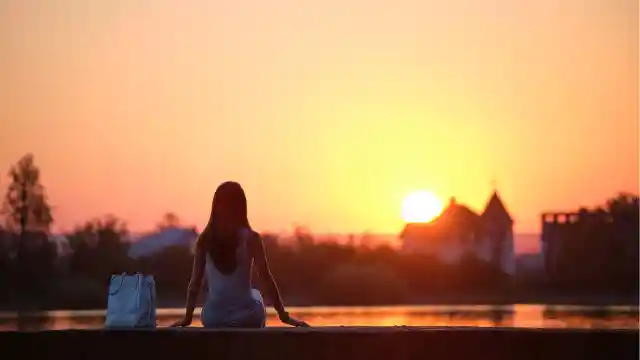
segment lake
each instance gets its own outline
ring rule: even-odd
[[[397,325],[446,327],[451,326],[500,327],[533,328],[572,328],[595,329],[601,328],[638,329],[638,306],[612,306],[608,307],[541,305],[532,305],[519,304],[506,306],[484,306],[476,305],[464,306],[452,305],[358,307],[290,307],[289,312],[315,326],[393,326]],[[51,329],[81,329],[102,328],[104,320],[104,311],[53,311],[19,316],[15,313],[0,313],[0,331]],[[179,319],[184,313],[184,309],[157,309],[158,326],[166,326]],[[273,310],[268,308],[268,326],[282,326]],[[201,326],[199,315],[201,310],[197,308],[193,326]]]

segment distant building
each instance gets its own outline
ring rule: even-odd
[[[181,246],[190,249],[194,249],[196,241],[198,237],[198,233],[195,228],[183,227],[168,227],[152,233],[141,236],[133,241],[128,251],[128,255],[133,258],[138,258],[150,256],[166,248],[177,246]]]
[[[567,212],[561,213],[545,213],[541,214],[542,229],[541,244],[541,252],[543,256],[544,269],[549,280],[555,280],[558,274],[562,272],[562,255],[568,244],[567,239],[571,239],[570,235],[576,231],[578,221],[580,215],[576,212]]]
[[[49,241],[54,244],[55,244],[57,256],[60,257],[65,257],[71,255],[72,251],[70,244],[68,240],[64,235],[58,234],[49,234]]]
[[[465,254],[473,254],[482,260],[496,264],[507,274],[515,274],[515,259],[513,235],[513,221],[497,192],[494,192],[482,213],[478,214],[467,207],[458,203],[453,197],[440,216],[428,223],[407,223],[400,236],[402,243],[402,252],[429,254],[433,255],[445,263],[454,264],[459,262]]]
[[[629,218],[611,213],[604,210],[594,211],[589,211],[585,209],[575,212],[567,212],[545,213],[541,214],[542,231],[541,246],[544,259],[544,266],[548,281],[556,284],[571,283],[593,283],[597,282],[606,283],[620,280],[630,273],[634,273],[637,277],[638,261],[638,224],[637,205],[631,205],[635,207],[635,214],[631,214]]]

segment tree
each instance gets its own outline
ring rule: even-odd
[[[19,231],[23,233],[28,230],[31,231],[48,231],[53,222],[53,218],[51,208],[48,203],[44,188],[40,181],[40,171],[36,166],[34,162],[34,156],[31,154],[26,154],[11,168],[8,174],[11,180],[7,190],[2,208],[2,214],[5,218],[5,225],[8,230],[14,232]]]
[[[311,236],[311,232],[307,227],[299,225],[295,225],[293,231],[295,242],[299,249],[304,249],[314,245],[314,241],[312,234]]]
[[[161,220],[158,224],[157,226],[158,230],[163,230],[171,228],[176,228],[180,226],[181,222],[179,218],[175,213],[171,212],[166,212],[163,216]]]
[[[627,193],[620,193],[615,197],[608,200],[606,206],[608,211],[615,219],[619,219],[625,221],[633,221],[637,222],[639,217],[640,207],[639,196]]]
[[[610,276],[609,283],[614,285],[618,290],[624,291],[636,295],[638,294],[638,285],[639,277],[638,268],[640,261],[640,199],[638,195],[626,193],[621,193],[607,202],[607,209],[611,216],[612,223],[611,224],[612,230],[608,237],[607,242],[609,246],[607,254],[609,261],[608,265]],[[598,255],[603,256],[603,252]]]
[[[87,276],[99,279],[103,279],[114,273],[118,273],[128,269],[129,259],[127,255],[128,247],[129,243],[125,240],[128,235],[128,230],[125,222],[113,215],[107,215],[101,218],[89,221],[79,227],[68,237],[73,253],[70,260],[70,267],[73,272],[81,273]]]
[[[47,287],[52,273],[52,266],[55,256],[47,234],[53,221],[52,212],[47,200],[44,188],[40,182],[40,172],[34,162],[33,154],[25,154],[16,164],[12,166],[8,174],[11,180],[7,190],[1,210],[7,230],[11,235],[19,231],[20,237],[17,246],[16,270],[14,278],[16,282],[14,286],[21,304],[28,302],[40,302],[46,294]]]

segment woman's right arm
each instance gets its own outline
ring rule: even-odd
[[[204,230],[199,236],[197,240],[192,268],[192,272],[187,290],[186,311],[185,315],[183,319],[173,324],[172,326],[188,326],[192,323],[193,315],[199,293],[201,289],[202,285],[206,259],[206,251],[202,242],[207,241],[208,231]]]
[[[253,231],[250,240],[254,261],[258,271],[258,274],[265,283],[266,287],[267,297],[272,300],[274,308],[282,322],[294,326],[300,326],[305,327],[310,326],[302,321],[291,318],[285,309],[276,283],[270,271],[264,246],[261,236]]]

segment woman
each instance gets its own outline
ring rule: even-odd
[[[262,240],[259,234],[251,230],[247,216],[247,203],[244,191],[237,182],[225,182],[219,186],[214,195],[209,222],[198,238],[190,282],[188,287],[185,317],[173,325],[183,327],[191,324],[196,301],[202,284],[202,279],[206,269],[209,293],[202,311],[202,322],[205,328],[238,327],[260,328],[266,326],[266,313],[260,293],[256,290],[252,290],[251,281],[252,267],[255,262],[259,276],[263,277],[267,286],[268,295],[273,301],[275,310],[283,323],[299,327],[308,327],[307,323],[292,318],[285,310],[278,289],[269,269]]]

